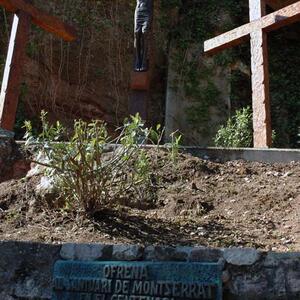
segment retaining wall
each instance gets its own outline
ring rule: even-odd
[[[53,265],[59,259],[69,260],[104,261],[174,261],[197,262],[222,262],[223,269],[224,299],[254,300],[277,300],[281,299],[300,300],[300,253],[290,253],[260,252],[254,249],[247,248],[214,249],[191,247],[171,247],[127,245],[76,244],[51,245],[35,243],[15,242],[0,242],[0,300],[26,299],[31,300],[51,299]]]

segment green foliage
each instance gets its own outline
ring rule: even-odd
[[[157,124],[155,128],[151,128],[149,136],[149,141],[156,145],[160,145],[163,138],[165,132],[165,128],[162,128],[161,124]]]
[[[205,135],[210,135],[214,132],[211,116],[211,108],[216,107],[221,114],[225,107],[220,100],[220,93],[213,79],[216,75],[216,71],[229,68],[239,60],[250,68],[250,47],[249,43],[222,52],[212,58],[212,62],[207,64],[202,60],[203,42],[219,33],[232,29],[248,21],[248,3],[237,0],[170,1],[165,0],[161,9],[171,10],[173,5],[179,9],[179,21],[177,25],[166,27],[172,38],[172,47],[176,46],[176,51],[172,55],[172,63],[178,76],[174,81],[174,87],[183,91],[183,101],[189,101],[185,113],[188,121],[193,129],[198,131]],[[275,147],[299,147],[300,143],[299,133],[300,123],[300,92],[299,83],[300,69],[296,67],[300,62],[299,50],[300,44],[296,34],[299,30],[299,23],[268,34],[270,57],[269,56],[272,126],[276,132]],[[230,98],[233,110],[251,104],[251,89],[250,78],[241,73],[235,73],[233,80]],[[169,22],[161,22],[166,26]]]
[[[252,113],[250,107],[248,107],[237,110],[234,116],[228,119],[226,126],[222,125],[218,131],[214,140],[216,146],[223,147],[250,147],[252,143]]]
[[[226,68],[235,58],[232,51],[226,51],[214,57],[211,64],[206,63],[202,58],[203,48],[204,41],[212,37],[221,29],[219,27],[222,23],[222,31],[233,28],[236,24],[237,16],[241,15],[244,8],[240,1],[234,0],[226,0],[222,1],[214,0],[206,0],[202,1],[163,1],[162,10],[170,10],[178,7],[180,18],[177,26],[170,26],[166,28],[170,33],[172,40],[172,47],[177,49],[172,54],[172,65],[175,69],[177,75],[172,86],[176,89],[183,91],[183,100],[190,103],[186,105],[185,114],[188,122],[193,130],[197,130],[204,135],[211,135],[214,130],[214,126],[210,126],[215,122],[211,119],[211,108],[216,106],[221,113],[225,109],[220,97],[221,93],[215,84],[213,78],[220,67]],[[168,22],[162,22],[162,24],[168,24]]]
[[[143,146],[149,137],[151,130],[145,127],[139,115],[133,116],[124,122],[124,126],[119,129],[117,137],[113,138],[109,136],[105,123],[99,121],[85,122],[77,119],[74,123],[73,132],[67,142],[60,142],[67,134],[65,127],[58,121],[53,125],[49,124],[46,112],[41,113],[42,132],[38,136],[34,136],[31,121],[25,121],[26,135],[26,147],[34,147],[39,154],[35,162],[47,167],[47,174],[60,192],[60,198],[64,204],[65,208],[75,208],[90,215],[106,206],[111,206],[124,202],[139,203],[144,206],[153,204],[154,199],[153,186],[151,180],[153,172],[148,154]],[[176,138],[171,147],[172,151],[171,159],[175,161],[177,157],[180,138]]]
[[[99,121],[94,121],[89,123],[79,120],[74,122],[73,132],[68,142],[59,142],[66,133],[66,129],[58,122],[51,126],[46,119],[46,114],[42,113],[41,117],[42,127],[42,132],[35,138],[32,133],[32,126],[30,122],[25,122],[26,132],[26,146],[35,145],[45,159],[36,162],[48,167],[48,174],[55,183],[60,192],[60,196],[64,201],[66,207],[79,207],[88,214],[92,214],[97,210],[106,205],[112,205],[118,202],[123,197],[131,191],[138,191],[139,195],[143,195],[142,191],[145,189],[145,185],[149,184],[149,163],[145,152],[141,147],[143,141],[138,142],[137,139],[141,136],[145,139],[148,135],[148,130],[143,128],[143,123],[139,116],[132,117],[131,121],[126,122],[117,138],[112,139],[108,134],[107,129],[105,124]],[[116,143],[120,143],[120,146],[111,146]]]
[[[169,148],[168,149],[170,158],[173,164],[173,165],[177,164],[178,157],[180,145],[182,139],[182,135],[178,134],[178,132],[175,132],[170,135],[171,139],[171,142],[168,144],[165,145]]]

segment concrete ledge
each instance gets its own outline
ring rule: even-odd
[[[288,253],[262,252],[251,248],[238,248],[216,249],[201,247],[174,247],[156,246],[124,245],[80,244],[46,245],[48,244],[21,242],[8,241],[0,243],[0,300],[25,299],[51,300],[53,264],[60,259],[69,260],[106,261],[166,261],[205,262],[209,261],[222,263],[223,273],[224,299],[231,300],[261,300],[266,299],[279,300],[283,299],[300,300],[300,252]]]
[[[294,161],[300,161],[300,149],[290,149],[268,148],[264,149],[260,148],[228,148],[212,147],[190,146],[181,146],[180,150],[189,153],[197,157],[207,159],[217,159],[223,162],[233,160],[241,160],[261,162],[270,163],[288,163]],[[109,152],[119,145],[108,145],[105,151]],[[143,148],[157,148],[157,146],[149,145],[144,145]],[[23,141],[16,141],[17,144],[22,145],[26,142]],[[161,145],[160,148],[162,149],[166,149],[169,147],[165,145]]]
[[[300,161],[300,149],[265,149],[243,148],[217,148],[211,147],[205,148],[190,146],[182,147],[183,150],[197,157],[211,159],[219,159],[221,162],[233,160],[241,160],[252,161],[270,163],[289,163],[293,161]]]

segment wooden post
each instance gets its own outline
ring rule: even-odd
[[[8,52],[5,66],[0,97],[0,127],[12,131],[14,127],[15,118],[20,90],[20,86],[22,79],[22,74],[26,48],[26,44],[28,40],[31,21],[31,16],[20,10],[14,17],[8,50]]]
[[[250,33],[251,41],[251,59],[252,81],[252,96],[253,118],[254,142],[254,147],[262,148],[272,146],[272,140],[271,117],[270,108],[269,85],[268,58],[267,33],[261,28],[258,29]],[[264,0],[249,0],[250,16],[250,22],[261,19],[262,17],[266,15],[266,5]]]
[[[130,115],[134,115],[138,113],[141,116],[142,120],[147,121],[148,119],[148,102],[149,98],[150,78],[150,71],[146,71],[148,72],[132,72],[131,77],[131,85],[130,87],[131,89],[129,97],[129,107],[128,105]]]
[[[12,131],[14,127],[15,118],[20,91],[20,87],[22,75],[22,69],[24,62],[27,42],[29,37],[29,33],[31,22],[37,25],[43,29],[60,37],[67,41],[74,41],[76,38],[76,32],[74,28],[54,17],[34,7],[31,0],[0,0],[0,6],[3,6],[6,10],[15,14],[14,17],[4,72],[0,97],[0,127]]]

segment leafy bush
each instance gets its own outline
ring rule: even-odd
[[[100,121],[95,121],[88,123],[81,120],[74,121],[74,130],[69,142],[59,142],[67,130],[58,122],[54,125],[50,125],[46,119],[46,114],[42,113],[41,117],[42,125],[42,133],[35,138],[32,133],[32,126],[29,121],[25,122],[26,132],[26,147],[35,147],[44,159],[37,159],[36,163],[47,167],[48,176],[54,181],[60,192],[60,196],[64,201],[66,207],[79,207],[90,215],[107,204],[112,205],[130,193],[134,193],[141,198],[145,196],[143,191],[148,190],[145,186],[150,184],[149,161],[144,149],[141,147],[148,137],[149,131],[144,125],[139,116],[132,117],[130,121],[125,122],[117,138],[111,138],[108,134],[106,125]]]
[[[73,132],[67,142],[61,142],[62,137],[66,136],[67,132],[60,122],[50,126],[46,119],[46,113],[42,112],[41,117],[42,131],[36,138],[33,134],[33,129],[30,121],[25,121],[26,135],[25,133],[26,147],[35,147],[39,154],[35,162],[46,167],[47,174],[54,183],[56,188],[59,192],[59,203],[63,202],[65,208],[73,208],[91,215],[102,208],[122,203],[130,204],[135,201],[142,207],[152,205],[155,197],[154,186],[152,182],[154,174],[148,153],[143,146],[150,137],[150,133],[158,137],[158,142],[161,141],[162,133],[145,127],[139,115],[132,116],[130,120],[125,121],[124,126],[118,129],[118,137],[112,138],[108,135],[106,124],[100,121],[95,121],[88,123],[81,120],[75,120]],[[173,162],[176,158],[179,140],[176,140],[168,159]]]
[[[226,126],[222,125],[218,131],[215,137],[214,142],[216,146],[223,147],[250,147],[252,144],[253,135],[252,132],[252,113],[250,107],[246,107],[236,111],[234,116],[228,119]]]

